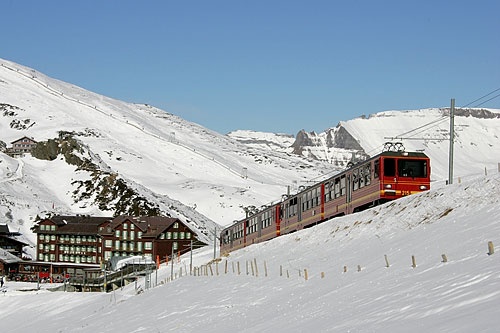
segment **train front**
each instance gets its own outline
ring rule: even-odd
[[[381,199],[393,200],[405,196],[425,191],[430,189],[430,159],[424,153],[418,152],[385,152],[380,155],[380,171],[381,175],[380,182],[380,191]]]

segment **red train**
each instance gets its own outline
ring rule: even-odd
[[[398,198],[430,189],[430,159],[422,152],[386,151],[367,160],[357,164],[334,176],[302,190],[295,195],[285,196],[282,201],[255,212],[247,212],[247,217],[222,230],[220,241],[221,250],[222,254],[256,243],[268,240],[287,233],[310,227],[335,217],[353,213]]]

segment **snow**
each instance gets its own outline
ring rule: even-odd
[[[0,140],[8,143],[26,134],[38,141],[57,138],[59,131],[82,133],[78,137],[86,146],[88,150],[84,155],[110,172],[116,173],[143,196],[158,204],[160,209],[184,220],[193,221],[198,229],[214,229],[231,223],[243,214],[242,207],[250,205],[259,206],[275,200],[288,191],[287,186],[324,174],[324,169],[331,168],[327,163],[307,161],[299,157],[249,148],[228,137],[214,132],[151,106],[127,103],[108,98],[48,77],[36,71],[5,60],[0,60],[0,103],[15,106],[15,116],[0,115]],[[80,213],[98,215],[109,215],[90,202],[74,202],[71,193],[76,189],[70,185],[76,176],[81,180],[90,180],[91,176],[82,172],[75,176],[70,167],[49,166],[60,162],[56,160],[46,163],[39,180],[38,172],[24,173],[24,178],[6,181],[9,177],[2,176],[0,184],[8,202],[21,203],[28,195],[43,199],[32,202],[33,208],[28,214],[25,209],[8,208],[0,204],[0,214],[11,214],[14,222],[21,221],[32,226],[34,217],[41,212],[52,212],[62,214]],[[35,170],[43,163],[26,157],[21,160],[27,170]],[[15,166],[14,161],[0,152],[0,160],[9,161],[0,165],[1,175],[9,172],[3,165]],[[10,125],[14,119],[29,127],[24,130],[14,129]],[[52,204],[46,205],[47,201],[56,201],[55,210],[51,208]],[[50,173],[49,168],[64,168]],[[58,181],[54,184],[50,182],[57,176]],[[178,210],[172,211],[170,206],[175,206]],[[219,198],[214,204],[213,196]]]
[[[9,332],[43,331],[48,332],[195,332],[300,332],[304,331],[357,332],[395,331],[400,332],[495,332],[499,324],[498,309],[500,302],[500,253],[488,254],[488,241],[500,245],[500,174],[477,176],[457,184],[437,188],[359,213],[329,221],[314,227],[234,252],[212,267],[213,274],[199,276],[179,275],[179,270],[190,266],[188,254],[173,266],[177,276],[173,281],[169,281],[171,267],[162,266],[156,275],[152,274],[153,288],[145,290],[143,278],[137,282],[143,293],[136,294],[134,283],[109,293],[79,293],[40,291],[16,291],[17,283],[7,281],[7,292],[0,296],[2,329]],[[213,251],[209,248],[197,250],[193,257],[195,267],[212,260]],[[412,267],[412,256],[416,257],[416,267]],[[236,267],[239,262],[241,272],[239,276]],[[447,262],[443,262],[442,254],[447,256]],[[385,255],[390,263],[386,268]]]
[[[169,281],[171,267],[162,266],[152,280],[156,287],[146,290],[143,277],[138,281],[139,295],[134,283],[110,293],[73,293],[48,291],[48,284],[38,291],[25,291],[33,286],[8,281],[0,300],[2,332],[136,332],[193,331],[210,332],[323,331],[346,332],[494,331],[500,322],[497,315],[500,302],[499,254],[488,255],[487,243],[500,244],[500,176],[498,172],[500,137],[499,119],[457,118],[457,145],[454,185],[443,186],[447,176],[448,142],[430,140],[405,142],[408,150],[424,149],[431,158],[433,190],[353,215],[333,220],[316,227],[245,248],[221,259],[218,265],[219,276],[185,276],[190,261],[188,254],[173,266],[178,278]],[[87,133],[78,137],[89,147],[85,154],[107,171],[119,173],[132,187],[167,211],[171,205],[179,208],[178,214],[211,231],[242,217],[242,207],[253,205],[258,207],[278,199],[288,190],[336,171],[330,163],[306,160],[290,154],[286,147],[291,137],[254,132],[239,131],[223,136],[150,106],[117,101],[47,77],[34,70],[0,59],[0,102],[20,107],[15,118],[32,126],[24,131],[11,129],[9,116],[0,117],[1,140],[8,143],[26,134],[38,141],[56,137],[60,130]],[[35,243],[30,228],[37,215],[46,213],[108,215],[87,201],[75,203],[71,195],[73,180],[89,180],[91,176],[58,158],[53,161],[41,161],[28,156],[14,160],[0,152],[0,216]],[[379,152],[385,136],[395,136],[443,116],[438,108],[415,111],[382,113],[341,123],[368,152]],[[193,258],[195,266],[207,264],[213,257],[213,247],[196,250]],[[442,121],[432,135],[445,130],[447,123]],[[251,275],[251,263],[257,263],[258,276]],[[241,274],[233,272],[240,263]],[[443,253],[449,262],[441,262]],[[385,255],[391,265],[386,268]],[[224,272],[227,259],[229,273]],[[412,255],[417,265],[412,267]]]

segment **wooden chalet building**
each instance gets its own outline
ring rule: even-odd
[[[11,232],[7,224],[2,224],[0,227],[0,276],[7,275],[13,272],[17,271],[18,264],[23,261],[22,259],[23,251],[23,247],[29,245],[17,238],[22,235],[18,232]]]
[[[194,232],[178,218],[158,217],[134,217],[130,216],[106,217],[79,216],[56,216],[41,220],[32,229],[37,235],[37,260],[43,262],[52,262],[74,264],[98,264],[109,261],[113,257],[123,257],[137,255],[142,255],[154,259],[159,258],[163,260],[173,252],[175,255],[188,251],[192,240],[200,244]]]
[[[23,247],[29,245],[21,240],[17,237],[21,236],[21,233],[10,231],[8,225],[2,224],[0,227],[0,248],[4,249],[13,255],[17,257],[22,258],[23,251]]]
[[[32,138],[30,138],[26,136],[23,137],[12,142],[11,141],[12,146],[13,147],[9,148],[9,154],[14,156],[21,155],[25,153],[30,153],[32,149],[36,146],[37,142]]]

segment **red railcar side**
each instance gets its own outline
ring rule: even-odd
[[[313,226],[335,217],[353,213],[385,202],[430,189],[430,160],[425,154],[417,152],[384,152],[374,157],[360,163],[328,179],[307,188],[292,196],[288,197],[277,204],[272,205],[224,229],[221,234],[221,253],[226,253],[256,243],[268,240],[275,237]]]

